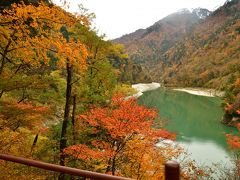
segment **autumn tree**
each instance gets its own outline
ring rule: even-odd
[[[82,135],[90,137],[79,144],[68,147],[63,151],[67,154],[82,160],[91,167],[95,166],[95,168],[102,172],[111,172],[111,174],[119,174],[123,173],[121,169],[121,164],[131,161],[131,156],[125,156],[127,153],[127,148],[134,140],[137,143],[149,143],[150,147],[154,149],[154,145],[159,137],[175,139],[175,135],[161,129],[152,129],[153,122],[157,115],[156,111],[137,104],[136,99],[131,99],[125,100],[123,96],[117,95],[112,98],[110,103],[107,107],[95,108],[84,114],[79,116],[78,121],[78,126]],[[145,142],[143,139],[149,139]]]
[[[83,43],[85,44],[89,54],[87,58],[87,69],[85,74],[79,78],[82,85],[78,84],[74,85],[74,89],[78,92],[78,99],[86,106],[93,104],[104,104],[107,99],[111,98],[112,92],[117,82],[117,70],[113,68],[110,62],[109,56],[110,50],[114,45],[110,41],[105,41],[103,36],[98,36],[96,32],[88,27],[77,24],[74,29],[74,34],[71,35],[75,38],[80,38]]]
[[[46,106],[41,106],[36,103],[19,103],[14,99],[5,99],[0,101],[0,152],[2,153],[11,154],[28,158],[32,158],[33,154],[35,151],[35,146],[39,144],[39,137],[42,133],[45,128],[45,122],[46,124],[53,112]],[[13,164],[6,162],[0,161],[0,171],[5,173],[0,173],[0,178],[6,178],[8,179],[14,176],[19,178],[24,177],[32,175],[33,172],[31,172],[22,166],[17,164]],[[35,144],[32,143],[35,138]]]
[[[234,80],[224,89],[226,90],[225,99],[224,105],[225,113],[224,117],[223,122],[230,125],[235,125],[239,123],[240,119],[240,78],[237,78]]]
[[[235,126],[238,130],[238,134],[226,134],[226,136],[227,142],[230,148],[233,152],[234,157],[233,161],[234,163],[232,174],[227,174],[227,175],[232,177],[233,179],[240,176],[240,158],[239,154],[240,146],[240,137],[239,133],[240,129],[240,122],[239,124],[240,118],[240,79],[238,78],[234,78],[232,79],[231,79],[230,83],[226,88],[225,100],[224,105],[225,114],[224,117],[223,122],[229,125],[231,125]]]
[[[63,24],[70,25],[78,21],[86,22],[85,18],[81,17],[77,18],[72,15],[67,13],[60,8],[55,6],[48,6],[44,4],[39,4],[38,6],[21,4],[13,4],[11,8],[0,14],[0,34],[2,41],[1,40],[0,57],[0,73],[2,84],[0,91],[0,97],[5,93],[14,89],[14,84],[16,75],[23,72],[29,74],[31,69],[36,69],[42,67],[50,62],[50,58],[47,56],[47,52],[52,51],[56,53],[59,58],[58,65],[62,66],[67,63],[63,59],[72,52],[62,50],[66,41],[63,37],[60,31],[59,31]],[[26,83],[19,83],[15,88],[20,89],[29,86],[31,82]],[[83,47],[81,43],[75,43],[75,48],[79,48]],[[72,56],[72,60],[76,58],[76,49]],[[70,46],[68,49],[73,46],[73,42]]]
[[[10,82],[16,75],[18,73],[27,69],[27,73],[29,69],[40,67],[50,64],[50,58],[48,55],[49,52],[53,53],[57,60],[57,64],[58,68],[66,70],[67,77],[66,80],[66,100],[63,125],[60,143],[60,164],[64,166],[64,155],[62,152],[66,145],[66,135],[67,123],[70,118],[70,107],[73,71],[80,71],[86,68],[86,64],[87,50],[84,45],[78,39],[74,39],[68,36],[68,33],[64,35],[64,32],[69,32],[74,25],[74,24],[79,23],[83,25],[88,25],[88,21],[87,17],[73,15],[56,6],[49,6],[43,3],[35,5],[30,4],[26,6],[23,2],[22,4],[13,4],[10,9],[4,10],[4,12],[0,14],[0,34],[2,41],[0,51],[1,56],[0,59],[0,74],[2,82]],[[1,87],[0,98],[4,92],[12,90],[8,88],[8,83],[2,83],[5,84]],[[15,88],[23,88],[20,84],[20,87],[16,86]],[[26,87],[30,84],[28,84],[23,87]]]
[[[0,3],[0,7],[1,7],[0,9],[5,9],[11,7],[11,5],[15,3],[18,4],[22,2],[24,2],[24,4],[37,4],[41,2],[50,3],[51,3],[51,0],[2,0]]]

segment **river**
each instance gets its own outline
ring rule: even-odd
[[[224,113],[221,107],[222,100],[218,97],[210,97],[200,96],[189,94],[185,92],[176,91],[160,88],[155,90],[146,92],[139,98],[139,102],[144,105],[150,107],[154,107],[158,109],[161,119],[167,120],[167,123],[165,127],[169,131],[177,133],[177,142],[183,145],[184,148],[191,154],[191,158],[195,160],[200,165],[212,165],[212,163],[219,163],[222,165],[230,166],[231,162],[230,157],[230,152],[227,145],[226,141],[225,134],[228,133],[236,132],[236,129],[231,127],[226,126],[220,123],[220,121]]]

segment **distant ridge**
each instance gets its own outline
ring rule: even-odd
[[[126,50],[129,54],[129,66],[128,71],[133,74],[131,81],[135,82],[150,82],[148,81],[163,82],[169,86],[183,86],[221,88],[230,83],[240,75],[240,0],[229,0],[222,6],[212,12],[202,8],[192,9],[194,10],[183,9],[162,19],[146,29],[142,29],[114,40],[115,43],[121,43],[126,46]]]

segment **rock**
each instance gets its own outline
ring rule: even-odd
[[[232,115],[225,113],[223,117],[222,122],[223,123],[229,126],[236,126],[240,121],[240,117],[236,117]]]

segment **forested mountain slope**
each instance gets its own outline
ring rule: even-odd
[[[184,40],[173,47],[165,54],[169,63],[165,63],[164,71],[162,77],[168,84],[184,86],[203,86],[216,88],[220,88],[225,85],[234,81],[239,76],[240,66],[239,57],[240,59],[240,1],[236,0],[234,1],[228,2],[222,7],[218,9],[204,21],[195,26],[193,32],[187,36]]]
[[[114,40],[114,42],[121,43],[125,45],[130,56],[133,61],[139,63],[147,61],[157,61],[164,58],[164,53],[169,49],[177,42],[183,39],[188,32],[191,31],[192,26],[199,21],[203,15],[211,13],[205,9],[200,9],[201,15],[197,16],[197,8],[191,12],[187,9],[183,9],[162,19],[146,29],[140,29],[133,33],[126,35],[121,38]]]
[[[228,83],[228,81],[233,81],[239,75],[240,35],[240,0],[227,1],[227,2],[215,11],[211,13],[205,9],[198,9],[191,12],[186,10],[173,14],[161,20],[145,30],[141,29],[133,33],[114,40],[114,42],[122,43],[125,45],[131,61],[145,70],[140,76],[149,76],[148,80],[157,81],[164,81],[167,85],[178,86],[202,86],[218,88]],[[131,69],[134,75],[134,69]]]

